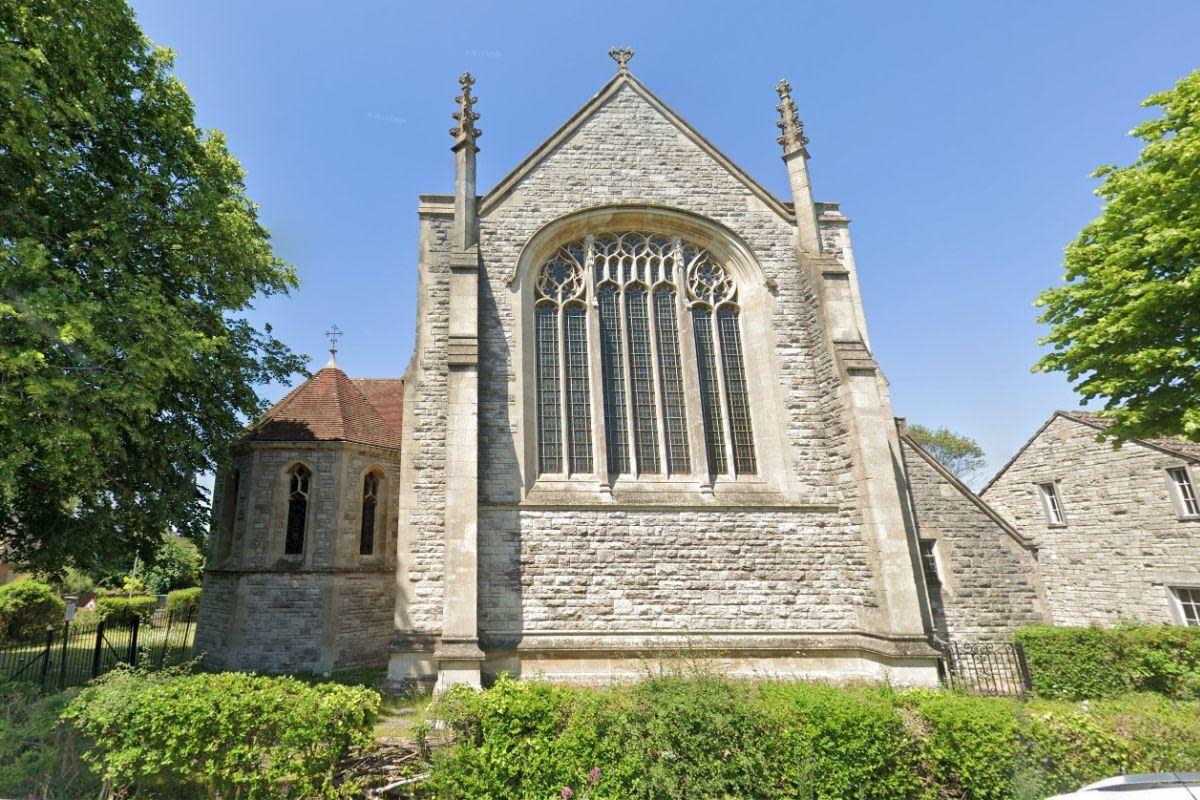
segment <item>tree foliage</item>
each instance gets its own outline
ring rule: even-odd
[[[203,556],[199,548],[191,541],[167,534],[162,540],[141,576],[147,590],[155,594],[164,594],[174,590],[197,586],[200,584],[203,565]]]
[[[975,440],[963,435],[957,434],[944,427],[933,429],[920,425],[910,425],[907,429],[907,435],[919,444],[949,470],[965,482],[976,476],[986,465],[985,453]]]
[[[1053,349],[1034,366],[1037,370],[1065,372],[1083,398],[1105,400],[1105,415],[1114,422],[1104,433],[1119,439],[1181,435],[1200,442],[1200,73],[1199,69],[1179,81],[1173,89],[1150,97],[1143,105],[1161,109],[1163,115],[1137,126],[1132,133],[1146,143],[1135,163],[1127,167],[1103,166],[1093,176],[1104,179],[1096,193],[1106,201],[1102,215],[1087,226],[1066,251],[1066,284],[1043,293],[1036,303],[1045,309],[1039,320],[1052,326],[1050,334],[1041,341]]]
[[[27,0],[0,4],[0,539],[18,560],[52,571],[136,552],[146,558],[170,528],[197,539],[206,528],[207,502],[196,475],[213,469],[245,418],[263,409],[255,386],[299,371],[303,363],[269,332],[252,326],[242,315],[258,295],[286,292],[297,283],[293,269],[277,258],[244,190],[242,169],[218,132],[198,129],[189,95],[171,72],[172,54],[147,42],[124,0]]]

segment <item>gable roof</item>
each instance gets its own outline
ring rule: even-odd
[[[337,366],[326,366],[279,401],[253,426],[242,441],[272,441],[281,442],[340,441],[396,449],[401,447],[402,381],[397,379],[351,379]]]
[[[626,86],[634,91],[662,116],[723,167],[769,207],[787,221],[794,221],[794,208],[774,195],[738,166],[629,72],[623,71],[618,73],[603,86],[599,92],[587,102],[545,141],[492,188],[481,200],[479,214],[485,215],[498,205],[521,181],[587,122],[589,118]]]
[[[1010,523],[920,444],[905,432],[901,431],[900,436],[902,442],[910,447],[944,479],[994,522],[1007,534],[1020,545],[1029,549],[1034,548],[1034,541],[1021,533]]]
[[[1112,423],[1097,412],[1078,410],[1056,410],[1047,421],[1040,426],[1018,450],[996,473],[981,490],[981,495],[991,488],[1055,419],[1060,417],[1102,431]],[[1196,443],[1177,437],[1161,437],[1150,439],[1133,439],[1129,441],[1172,455],[1200,463],[1200,443]]]

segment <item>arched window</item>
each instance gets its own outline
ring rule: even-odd
[[[593,235],[563,246],[541,265],[534,288],[535,398],[539,474],[570,475],[592,473],[592,425],[601,426],[609,475],[686,475],[698,470],[718,475],[750,475],[757,471],[739,318],[737,288],[728,270],[705,249],[681,239],[652,233],[628,232]],[[699,395],[696,407],[703,423],[706,464],[692,464],[687,410],[689,392]],[[594,423],[588,372],[598,372],[602,404]],[[690,315],[692,342],[688,342],[689,359],[694,348],[695,364],[685,364],[681,345],[685,315]],[[589,343],[589,328],[597,340]]]
[[[372,470],[364,476],[361,512],[360,541],[360,555],[370,555],[374,553],[377,530],[377,512],[378,500],[381,478],[378,472]]]
[[[312,471],[302,464],[297,464],[288,471],[289,483],[288,508],[287,515],[284,552],[288,555],[303,554]]]

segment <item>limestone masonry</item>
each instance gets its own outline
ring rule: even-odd
[[[701,655],[728,672],[882,678],[905,684],[935,684],[940,646],[947,640],[1007,640],[1015,628],[1042,621],[1109,622],[1121,617],[1188,620],[1176,589],[1199,586],[1197,525],[1163,496],[1182,489],[1170,464],[1193,470],[1197,459],[1133,444],[1118,452],[1094,441],[1096,428],[1060,414],[980,499],[911,440],[894,417],[885,378],[872,357],[848,227],[836,203],[814,203],[807,174],[808,143],[787,83],[779,83],[779,139],[793,197],[779,200],[725,157],[629,72],[630,51],[613,50],[618,73],[566,123],[485,195],[474,188],[479,131],[471,75],[462,76],[454,137],[455,194],[419,198],[418,331],[404,380],[351,380],[332,362],[273,408],[233,449],[233,469],[217,477],[211,562],[206,574],[196,648],[224,668],[314,672],[384,664],[394,684],[475,684],[502,671],[567,680],[610,680],[634,674],[660,659]],[[1060,480],[1069,524],[1047,529],[1035,483]],[[1108,567],[1097,568],[1097,542],[1112,554]]]

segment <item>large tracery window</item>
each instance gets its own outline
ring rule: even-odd
[[[753,475],[757,471],[735,282],[727,269],[706,250],[677,237],[635,232],[592,235],[561,247],[541,266],[535,285],[534,318],[537,454],[540,474],[581,475],[593,472],[592,433],[601,438],[609,475],[687,475],[699,470],[715,475]],[[688,394],[697,394],[693,407],[703,426],[705,465],[693,464],[689,431]],[[590,386],[593,371],[599,383],[602,406],[593,417]],[[694,364],[684,364],[684,321],[691,321],[687,352]]]

